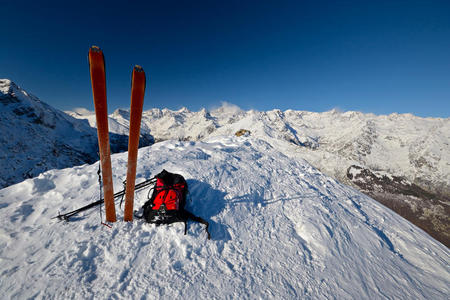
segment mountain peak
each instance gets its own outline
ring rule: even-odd
[[[7,105],[12,103],[16,103],[20,102],[27,103],[27,105],[35,105],[33,104],[42,102],[35,96],[27,92],[10,79],[0,79],[0,103]]]
[[[112,116],[117,117],[119,117],[129,119],[130,115],[130,111],[128,109],[118,108],[120,109],[116,109],[113,113]]]
[[[85,108],[74,108],[73,111],[65,111],[65,113],[72,114],[70,113],[74,113],[79,116],[90,116],[95,114],[95,112],[93,111],[91,111]]]
[[[183,107],[176,112],[181,113],[190,113],[190,110],[188,108],[184,107]]]
[[[15,92],[15,91],[19,91],[21,90],[14,82],[9,79],[0,79],[0,92],[1,92],[5,94],[11,94]]]
[[[0,142],[1,164],[3,168],[0,172],[0,187],[18,182],[26,178],[33,177],[49,169],[66,167],[95,161],[96,142],[95,131],[83,121],[73,118],[41,101],[36,97],[28,93],[9,79],[0,79],[0,112],[2,116],[0,120],[0,131],[4,135]]]
[[[8,86],[11,85],[12,81],[9,79],[0,79],[0,87]]]

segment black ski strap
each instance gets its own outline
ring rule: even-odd
[[[99,198],[102,199],[102,185],[101,168],[100,164],[99,162],[99,166],[97,174],[98,174],[99,192]],[[112,226],[104,222],[103,223],[102,214],[102,210],[101,203],[99,207],[100,219],[100,224],[101,224],[110,228],[112,228]]]
[[[122,205],[126,191],[126,180],[124,180],[123,183],[123,192],[124,192],[121,197],[120,203],[119,206],[121,210],[122,206]]]
[[[134,217],[138,219],[143,219],[144,217],[143,218],[143,213],[140,215],[139,216],[137,211],[134,211]]]

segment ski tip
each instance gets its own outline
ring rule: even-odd
[[[95,52],[102,52],[102,49],[101,51],[100,47],[93,45],[92,47],[91,45],[90,51]]]
[[[139,65],[135,65],[134,67],[134,71],[139,72],[144,72],[144,69],[140,66]]]
[[[97,61],[98,63],[102,63],[104,66],[104,56],[102,51],[100,47],[94,45],[92,46],[91,46],[89,50],[88,57],[89,65],[92,66],[93,61]]]

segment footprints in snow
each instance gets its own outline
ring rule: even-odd
[[[101,256],[101,250],[94,244],[90,244],[86,241],[80,244],[78,250],[74,253],[72,252],[73,256],[72,260],[68,264],[69,269],[77,271],[75,272],[83,277],[80,279],[87,283],[93,282],[97,277],[97,268],[96,257]]]
[[[28,204],[23,204],[17,208],[14,212],[14,214],[10,217],[10,221],[13,223],[15,223],[17,221],[22,222],[26,220],[34,211],[34,209],[32,205]]]

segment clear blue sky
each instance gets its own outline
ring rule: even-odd
[[[148,81],[144,110],[154,107],[176,109],[185,106],[193,110],[216,107],[224,100],[246,109],[268,110],[272,108],[323,111],[335,108],[383,114],[408,112],[423,116],[450,117],[450,1],[381,1],[320,1],[141,1],[86,1],[17,1],[1,3],[0,78],[9,78],[51,105],[63,110],[79,107],[93,109],[87,55],[90,45],[98,45],[103,49],[106,59],[109,110],[129,107],[131,70],[134,64],[143,65]]]

